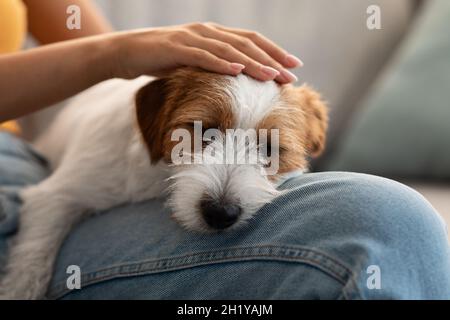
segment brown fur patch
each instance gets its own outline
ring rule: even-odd
[[[177,69],[169,78],[160,79],[150,83],[139,91],[136,98],[137,120],[145,142],[150,152],[153,164],[161,159],[170,162],[172,148],[179,142],[171,142],[171,134],[175,129],[184,128],[191,131],[193,136],[193,121],[202,121],[203,129],[216,128],[224,131],[228,128],[232,128],[235,121],[232,111],[230,97],[221,89],[228,84],[225,76],[192,68]]]
[[[282,174],[297,169],[306,167],[308,156],[317,157],[323,150],[325,145],[326,133],[328,121],[327,108],[317,92],[305,85],[301,87],[294,87],[291,85],[285,85],[281,87],[281,102],[259,125],[259,129],[279,129],[280,140],[279,151],[279,173]]]
[[[298,123],[304,125],[303,128],[305,139],[305,146],[309,156],[315,157],[319,156],[324,150],[326,141],[326,134],[328,126],[328,110],[325,104],[321,99],[320,94],[307,85],[299,87],[286,86],[282,91],[282,96],[291,105],[304,114],[304,123]]]

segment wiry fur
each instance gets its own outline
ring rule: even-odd
[[[254,212],[280,194],[264,174],[264,168],[262,163],[248,164],[244,162],[251,151],[257,152],[257,141],[247,141],[241,136],[234,136],[226,135],[208,145],[203,155],[193,155],[202,159],[202,164],[194,164],[174,166],[174,174],[170,179],[172,181],[168,203],[173,210],[173,217],[189,230],[201,230],[207,232],[211,230],[203,220],[199,218],[201,214],[199,204],[204,197],[219,199],[224,202],[238,204],[243,211],[238,223],[229,228],[230,230],[240,226],[251,218]],[[228,144],[235,143],[236,148],[230,156],[237,161],[232,164],[223,164],[226,153],[231,151],[224,147]]]
[[[169,156],[174,143],[170,139],[170,132],[177,128],[191,128],[192,121],[200,120],[209,126],[223,131],[228,128],[280,128],[280,144],[285,152],[280,155],[280,168],[284,172],[305,168],[307,153],[317,153],[323,148],[327,120],[325,108],[318,95],[306,87],[300,89],[279,86],[272,82],[262,83],[242,75],[234,78],[191,69],[181,69],[169,77],[155,81],[144,87],[150,78],[144,77],[131,81],[113,80],[94,87],[76,97],[38,141],[36,146],[49,160],[54,171],[50,177],[39,184],[25,188],[21,194],[23,204],[20,214],[20,229],[11,244],[7,265],[0,283],[0,298],[35,299],[44,297],[51,278],[52,269],[59,247],[74,224],[86,215],[125,203],[141,201],[161,196],[169,189],[169,205],[172,209],[174,218],[184,226],[192,230],[209,231],[199,212],[199,201],[205,196],[238,204],[244,211],[233,229],[249,219],[262,206],[279,194],[270,180],[261,173],[265,164],[257,163],[252,165],[220,164],[171,165]],[[242,157],[242,151],[257,147],[257,140],[238,148],[237,158]],[[218,157],[225,152],[218,144],[214,157]]]

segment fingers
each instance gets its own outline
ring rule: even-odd
[[[206,50],[194,47],[181,47],[179,50],[179,60],[181,64],[186,65],[197,67],[210,71],[225,74],[232,75],[236,75],[240,74],[245,67],[243,64],[235,63],[220,58],[210,52]]]
[[[246,66],[243,71],[247,74],[261,81],[267,81],[279,78],[279,81],[285,83],[290,82],[282,77],[279,71],[272,67],[266,64],[264,65],[235,48],[231,44],[214,39],[193,35],[188,41],[191,46],[205,50],[222,59],[235,62]],[[274,62],[270,64],[282,69],[283,68]]]
[[[238,62],[244,64],[246,68],[244,72],[260,80],[274,80],[273,75],[276,75],[275,80],[281,83],[289,83],[297,80],[296,76],[283,68],[283,66],[250,40],[246,38],[233,34],[217,30],[213,28],[201,28],[198,32],[205,38],[197,37],[196,40],[197,45],[202,45],[209,49],[215,54],[225,59]],[[278,71],[277,76],[273,69]],[[201,41],[205,39],[209,41]]]
[[[232,75],[236,75],[243,71],[247,74],[261,81],[275,80],[281,83],[288,83],[297,81],[297,77],[286,69],[302,65],[299,59],[289,54],[268,39],[256,33],[244,30],[228,28],[210,24],[197,23],[180,27],[174,28],[168,38],[174,49],[185,56],[180,56],[178,60],[181,64],[196,66],[212,71]]]
[[[303,63],[300,59],[288,53],[269,39],[259,33],[242,29],[238,29],[226,27],[217,24],[211,23],[209,25],[221,31],[237,35],[245,38],[251,41],[274,59],[285,67],[289,68],[302,67]]]
[[[239,60],[239,62],[246,65],[244,72],[260,80],[275,80],[281,83],[288,83],[298,81],[297,77],[292,73],[285,69],[285,67],[296,67],[304,64],[297,58],[288,54],[282,49],[266,38],[256,33],[244,30],[228,28],[218,25],[210,23],[196,23],[188,26],[188,29],[201,36],[220,41],[231,46],[248,57],[252,63],[249,66],[245,61]],[[272,78],[274,74],[273,69],[277,70],[279,74]],[[255,63],[259,63],[260,67],[256,67]],[[225,55],[221,57],[228,59]]]

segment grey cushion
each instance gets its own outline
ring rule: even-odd
[[[349,131],[334,159],[330,163],[327,169],[359,171],[394,177],[450,178],[450,38],[449,34],[450,12],[450,0],[430,0],[410,37],[400,51],[393,64],[380,80],[364,107],[355,119],[354,125]]]

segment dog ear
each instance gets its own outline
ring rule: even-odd
[[[311,157],[317,157],[322,153],[325,147],[328,124],[328,109],[326,105],[322,100],[320,94],[307,85],[303,85],[303,86],[295,88],[295,98],[296,102],[301,109],[305,117],[306,129],[306,138],[305,142],[308,153]]]
[[[165,132],[164,127],[165,112],[164,107],[167,97],[167,79],[162,78],[152,81],[138,91],[135,98],[136,112],[138,125],[145,143],[148,149],[152,163],[156,163],[164,157],[163,141]]]

